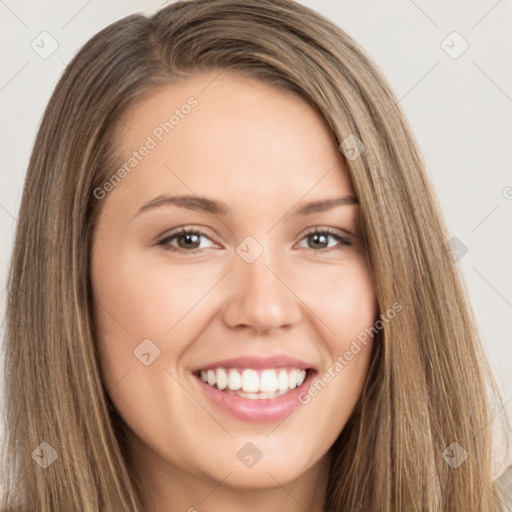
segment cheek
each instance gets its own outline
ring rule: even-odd
[[[128,253],[122,258],[110,257],[105,250],[92,264],[91,283],[93,289],[97,340],[101,369],[108,393],[115,406],[129,427],[140,435],[150,444],[167,437],[169,425],[179,426],[183,411],[187,411],[188,421],[195,424],[205,423],[204,412],[194,401],[191,406],[188,396],[174,377],[182,356],[195,338],[195,329],[200,328],[197,317],[203,314],[197,304],[211,287],[212,279],[191,267],[185,272],[180,272],[165,266],[152,265]]]
[[[171,364],[177,360],[189,341],[183,334],[183,329],[188,328],[189,336],[193,329],[187,322],[189,317],[197,318],[201,308],[195,309],[214,281],[199,270],[177,271],[164,266],[149,265],[148,262],[128,254],[122,259],[108,256],[108,251],[103,251],[95,260],[92,268],[91,281],[94,299],[94,310],[99,350],[104,366],[108,365],[107,378],[114,379],[124,373],[138,362],[134,354],[142,342],[149,339],[154,343],[156,352],[165,350],[166,362]]]
[[[334,329],[338,338],[341,342],[341,346],[335,348],[338,352],[343,349],[347,341],[355,338],[366,329],[372,326],[376,320],[378,309],[373,283],[366,267],[361,265],[352,270],[348,275],[345,275],[343,281],[339,283],[335,290],[332,290],[332,303],[337,306],[329,310],[329,314],[335,326]]]
[[[303,272],[300,278],[296,278],[298,295],[309,307],[317,321],[316,325],[323,335],[322,340],[332,356],[343,352],[347,344],[367,328],[372,326],[377,319],[378,309],[374,287],[366,260],[361,256],[357,255],[341,265],[317,265],[315,272]]]
[[[317,409],[318,418],[329,418],[329,422],[323,427],[335,437],[350,415],[356,403],[365,380],[372,352],[375,333],[372,329],[377,319],[378,309],[374,287],[368,267],[364,259],[355,259],[345,266],[335,269],[329,267],[316,273],[316,279],[306,283],[301,293],[317,318],[316,327],[321,336],[325,362],[308,394],[301,398],[304,404],[310,404],[311,409]],[[326,416],[325,411],[330,411]]]

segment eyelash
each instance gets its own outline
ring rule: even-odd
[[[173,239],[181,235],[194,234],[200,235],[209,238],[207,234],[199,228],[182,228],[182,229],[163,238],[158,241],[158,245],[162,247],[165,250],[169,250],[175,252],[182,252],[194,254],[202,252],[205,249],[196,249],[188,250],[171,246],[168,242]],[[341,246],[351,246],[352,242],[349,237],[341,235],[337,232],[329,228],[315,228],[303,235],[302,240],[311,235],[318,234],[326,234],[337,240]],[[311,249],[315,252],[320,253],[326,253],[338,249],[335,247],[329,247],[331,248],[317,249],[319,250]]]

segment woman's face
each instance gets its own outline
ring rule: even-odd
[[[356,352],[352,341],[375,321],[377,313],[374,291],[361,238],[358,208],[349,176],[336,142],[315,111],[299,97],[225,71],[201,74],[161,89],[126,112],[117,133],[124,156],[101,189],[94,191],[100,199],[101,216],[94,234],[91,275],[100,361],[109,396],[126,424],[131,456],[148,473],[224,481],[230,486],[256,489],[290,483],[328,459],[325,455],[346,424],[360,394],[372,350],[371,339]]]

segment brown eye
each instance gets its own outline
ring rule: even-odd
[[[209,239],[205,233],[197,229],[182,229],[179,231],[171,234],[160,240],[158,244],[167,250],[189,252],[193,253],[203,251],[200,247],[202,237],[203,238]],[[176,240],[176,244],[171,243]]]
[[[188,249],[190,248],[194,249],[199,248],[201,235],[194,233],[185,233],[178,235],[175,237],[178,242],[178,245],[182,248]],[[183,244],[180,243],[182,240]]]
[[[353,244],[347,236],[342,235],[336,231],[324,228],[320,229],[318,228],[306,234],[303,239],[307,239],[309,248],[315,249],[318,252],[334,250],[338,247],[328,247],[329,243],[329,239],[333,239],[337,241],[340,246],[349,246]]]

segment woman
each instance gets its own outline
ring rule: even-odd
[[[445,247],[448,236],[415,141],[388,83],[363,51],[341,29],[302,5],[288,1],[197,0],[173,3],[149,18],[134,14],[111,25],[90,40],[68,66],[47,107],[28,167],[9,282],[6,348],[7,456],[4,510],[166,511],[170,510],[455,511],[504,509],[491,469],[491,400],[500,401],[482,351],[458,271]]]

